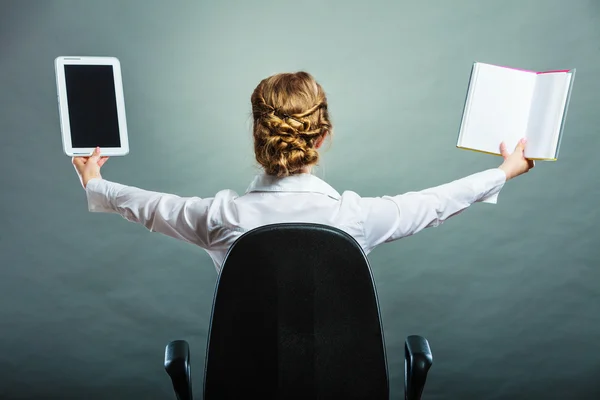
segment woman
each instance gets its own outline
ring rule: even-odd
[[[95,212],[118,213],[130,221],[142,224],[148,229],[200,246],[208,251],[219,273],[228,249],[241,234],[262,225],[281,222],[310,222],[331,225],[346,231],[357,240],[367,254],[380,244],[414,234],[427,227],[437,226],[476,202],[482,201],[495,203],[497,195],[506,181],[524,173],[533,167],[533,162],[524,158],[525,140],[520,142],[513,153],[509,154],[503,142],[500,147],[504,162],[497,168],[491,169],[430,189],[393,196],[363,198],[351,190],[340,194],[325,182],[311,174],[311,169],[319,160],[318,150],[332,130],[325,93],[319,84],[307,72],[277,74],[261,81],[252,94],[254,150],[256,159],[265,171],[253,180],[246,193],[240,196],[231,190],[220,191],[213,198],[184,198],[170,194],[152,192],[103,180],[99,171],[108,158],[101,156],[99,147],[91,157],[74,157],[73,162],[87,195],[89,211]]]

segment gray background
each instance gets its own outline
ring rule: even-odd
[[[62,154],[53,61],[59,55],[106,55],[121,58],[131,147],[128,157],[113,157],[102,170],[106,179],[151,190],[208,197],[227,187],[242,193],[258,170],[252,157],[249,95],[261,79],[274,73],[304,69],[314,74],[328,93],[336,134],[316,173],[339,191],[352,189],[364,196],[395,194],[437,185],[499,164],[500,158],[454,148],[471,64],[475,60],[531,69],[574,68],[578,70],[559,162],[540,162],[532,172],[505,185],[497,205],[478,204],[440,227],[379,248],[370,256],[378,289],[387,343],[392,396],[400,398],[403,382],[403,341],[408,334],[419,333],[429,338],[435,359],[424,396],[428,399],[600,399],[599,234],[598,230],[600,118],[597,108],[600,85],[600,4],[599,0],[459,1],[195,1],[2,1],[0,10],[0,398],[173,399],[170,382],[162,367],[164,344],[180,337],[192,343],[194,385],[200,398],[207,331],[216,273],[210,259],[201,249],[145,230],[114,215],[88,213],[84,194],[68,157]]]

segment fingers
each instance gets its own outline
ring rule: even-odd
[[[72,162],[75,167],[83,167],[87,162],[91,160],[93,162],[97,163],[100,167],[105,164],[109,157],[107,156],[101,156],[101,152],[99,147],[96,147],[93,152],[91,156],[80,156],[72,157]]]
[[[75,167],[79,167],[84,165],[85,163],[85,159],[84,161],[83,157],[73,157],[72,160],[72,162]]]
[[[98,164],[101,168],[109,158],[108,156],[103,156],[103,158],[102,156],[98,162]]]
[[[526,138],[521,138],[523,139],[520,139],[515,148],[514,152],[519,152],[522,154],[524,151],[526,146],[527,140]],[[500,143],[500,152],[504,159],[506,159],[510,154],[507,150],[507,148],[505,142]]]

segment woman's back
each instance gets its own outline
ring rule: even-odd
[[[215,211],[214,216],[208,223],[208,229],[213,232],[209,253],[215,262],[215,266],[219,271],[229,247],[244,233],[264,225],[287,222],[305,222],[318,223],[333,226],[345,231],[361,242],[362,230],[357,205],[352,206],[351,198],[358,197],[344,192],[344,201],[339,193],[325,182],[310,174],[302,174],[276,179],[264,174],[256,177],[245,194],[239,196],[234,192],[229,190],[218,193],[213,204]]]
[[[199,220],[204,222],[191,227],[190,231],[201,232],[202,241],[197,240],[195,235],[188,240],[208,250],[218,272],[229,248],[242,234],[263,225],[288,222],[303,222],[325,224],[345,231],[355,239],[367,254],[380,244],[411,235],[425,228],[438,225],[476,201],[492,201],[505,182],[504,173],[497,169],[491,169],[448,184],[418,192],[413,192],[395,196],[363,197],[352,191],[345,191],[341,194],[321,179],[310,174],[301,174],[280,178],[262,174],[256,177],[244,195],[239,196],[233,190],[220,191],[214,198],[199,200],[210,205],[199,207],[190,206],[188,210],[189,220]],[[151,229],[157,229],[155,224]]]

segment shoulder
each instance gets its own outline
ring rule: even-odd
[[[239,197],[238,193],[233,190],[229,189],[225,189],[218,191],[215,195],[214,199],[217,200],[222,201],[231,200],[235,199]]]
[[[186,202],[188,202],[189,206],[197,209],[200,208],[205,212],[214,213],[221,209],[225,208],[235,200],[239,195],[233,190],[226,189],[218,192],[212,197],[201,197],[195,196],[186,198]]]
[[[235,199],[239,197],[238,193],[233,190],[229,189],[224,189],[217,192],[211,200],[211,208],[225,208],[233,203]]]
[[[350,205],[353,204],[357,204],[361,202],[362,198],[357,192],[349,190],[346,190],[341,193],[339,200],[342,204],[346,204]]]
[[[366,197],[361,196],[360,194],[354,191],[350,190],[346,190],[341,193],[339,200],[339,204],[340,210],[362,215],[367,210],[372,207],[374,202],[377,202],[376,198]]]
[[[341,203],[347,206],[363,207],[367,207],[381,202],[384,199],[381,197],[364,197],[354,191],[347,190],[341,193],[340,200]]]
[[[398,205],[388,196],[364,197],[353,191],[344,191],[340,198],[340,208],[351,210],[360,213],[364,219],[374,214],[389,214],[390,212],[395,213],[398,211]]]

